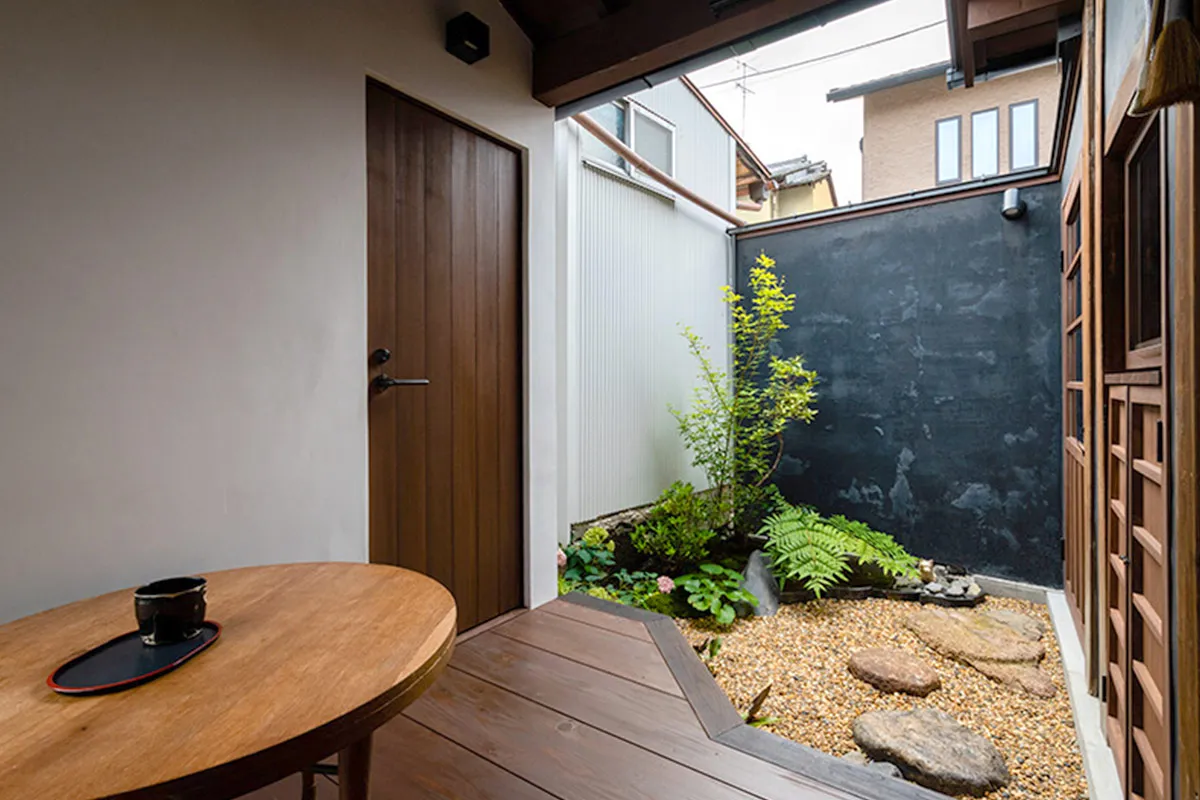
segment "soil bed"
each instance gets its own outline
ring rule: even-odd
[[[990,739],[1003,755],[1013,779],[1008,786],[988,795],[989,800],[1015,799],[1086,800],[1088,794],[1057,642],[1045,606],[1003,598],[988,598],[979,608],[1008,608],[1046,623],[1046,657],[1042,664],[1059,691],[1047,701],[1005,688],[971,668],[936,654],[903,626],[904,617],[920,609],[916,603],[879,599],[850,601],[824,600],[782,607],[775,617],[740,619],[728,630],[716,630],[697,620],[678,620],[679,627],[694,645],[716,634],[723,644],[713,663],[716,679],[738,709],[744,712],[752,699],[767,683],[774,686],[761,714],[779,718],[769,731],[836,756],[858,750],[851,735],[852,720],[867,711],[936,708],[952,715],[962,724]],[[924,698],[882,693],[851,676],[846,665],[856,650],[886,646],[915,654],[940,674],[943,687]]]

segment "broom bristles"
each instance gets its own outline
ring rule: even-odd
[[[1141,115],[1182,102],[1200,102],[1200,43],[1190,22],[1185,19],[1174,19],[1167,22],[1155,43],[1152,54],[1147,63],[1142,86],[1139,90],[1131,113]]]

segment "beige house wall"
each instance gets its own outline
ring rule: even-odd
[[[939,76],[864,95],[863,200],[867,201],[931,188],[936,185],[935,160],[935,125],[938,120],[961,116],[961,174],[964,180],[971,180],[971,113],[994,108],[999,108],[1000,173],[1009,172],[1009,105],[1036,99],[1039,131],[1038,154],[1039,165],[1049,164],[1053,137],[1060,79],[1057,63],[975,84],[973,88],[948,90],[944,76]]]
[[[796,186],[772,193],[760,211],[739,210],[737,216],[751,224],[834,208],[830,180],[823,179],[811,184]]]

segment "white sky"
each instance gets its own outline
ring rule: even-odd
[[[692,73],[690,77],[765,163],[773,163],[804,155],[815,161],[826,160],[832,169],[839,204],[861,201],[861,174],[862,98],[827,104],[825,96],[830,89],[845,87],[949,59],[944,0],[890,0],[877,6],[731,60]],[[828,55],[937,22],[942,24],[889,41],[814,63],[755,78],[753,73]],[[742,76],[742,63],[748,64],[748,86],[753,94],[744,94],[734,83],[711,85]]]

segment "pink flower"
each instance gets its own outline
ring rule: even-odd
[[[657,579],[657,583],[659,591],[664,594],[668,594],[674,591],[675,587],[674,581],[668,576],[663,575]]]
[[[567,556],[561,548],[557,552],[557,564],[558,568],[565,568],[567,561]]]

